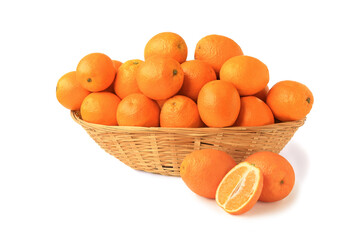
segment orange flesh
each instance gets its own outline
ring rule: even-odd
[[[253,169],[249,169],[248,167],[244,166],[236,169],[226,177],[228,178],[221,184],[218,190],[219,193],[218,198],[218,202],[220,206],[229,211],[236,211],[246,204],[254,193],[255,189],[256,189],[259,176],[257,172]]]
[[[226,202],[225,208],[228,209],[237,209],[244,205],[250,198],[253,195],[255,182],[256,176],[253,170],[252,172],[247,172],[247,173],[239,182],[237,186],[237,191],[229,197],[231,198]]]

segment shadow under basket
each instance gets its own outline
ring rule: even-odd
[[[79,111],[71,111],[71,115],[75,122],[81,125],[101,148],[127,165],[134,169],[154,173],[171,176],[180,176],[180,165],[185,156],[195,150],[205,149],[210,148],[224,151],[231,155],[235,160],[238,163],[244,160],[250,155],[256,152],[263,151],[270,151],[279,153],[289,141],[300,126],[304,124],[306,118],[296,121],[278,123],[264,126],[254,127],[201,128],[175,128],[145,127],[115,126],[108,126],[89,123],[82,120]]]

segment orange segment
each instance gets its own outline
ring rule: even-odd
[[[252,208],[255,204],[259,198],[262,190],[263,182],[263,177],[261,171],[256,167],[246,162],[242,162],[229,171],[222,180],[217,189],[216,196],[216,201],[218,205],[224,209],[227,213],[238,215],[246,212]]]

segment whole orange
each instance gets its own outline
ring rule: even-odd
[[[82,58],[78,64],[76,70],[76,77],[82,86],[84,88],[92,92],[96,92],[105,90],[111,85],[115,77],[116,72],[113,61],[106,55],[101,53],[91,53]]]
[[[195,193],[201,196],[208,198],[214,199],[216,192],[218,186],[223,178],[236,164],[233,158],[228,154],[222,151],[213,149],[203,149],[194,151],[185,157],[185,158],[182,162],[180,169],[180,174],[182,179],[189,188]]]
[[[188,52],[187,46],[183,38],[176,33],[168,32],[163,32],[156,35],[150,39],[147,43],[145,47],[144,55],[146,61],[150,57],[156,55],[164,57],[169,57],[174,59],[180,63],[186,61],[187,55],[187,50]]]
[[[234,56],[243,55],[242,49],[240,47],[235,41],[227,37],[219,35],[209,35],[199,40],[196,46],[194,58],[198,60],[201,60],[211,65],[211,66],[218,74],[223,64],[229,59]]]
[[[241,97],[241,107],[239,115],[234,125],[235,126],[260,126],[264,125],[273,124],[274,122],[274,117],[270,108],[263,101],[258,98],[254,96],[247,96],[245,97]]]
[[[56,90],[56,95],[57,99],[64,107],[69,109],[72,110],[79,110],[82,102],[86,96],[90,94],[89,90],[84,89],[76,79],[76,73],[77,72],[74,71],[67,73],[60,78],[57,83]]]
[[[295,183],[295,174],[293,169],[290,163],[283,157],[278,154],[271,152],[266,151],[255,153],[249,156],[245,161],[256,166],[262,171],[264,179],[262,192],[259,199],[260,201],[269,202],[279,201],[289,195],[292,190]]]
[[[134,93],[125,97],[118,106],[117,111],[117,121],[119,126],[132,126],[153,127],[158,127],[159,123],[160,109],[157,103],[153,100],[140,93]]]
[[[197,103],[198,105],[199,113],[203,122],[210,127],[223,127],[232,126],[236,120],[238,116],[240,109],[241,104],[239,95],[235,87],[230,83],[223,81],[215,80],[217,81],[211,81],[204,85],[202,89],[200,90]]]
[[[190,98],[196,102],[199,92],[204,85],[208,82],[216,79],[216,74],[210,65],[202,61],[198,60],[192,60],[184,62],[181,66],[184,72],[184,81],[181,89],[178,94],[186,96]]]
[[[108,92],[99,92],[95,93],[90,93],[83,101],[80,110],[82,119],[87,122],[105,125],[117,125],[116,116],[117,107],[121,100],[118,96],[112,93]]]
[[[277,83],[271,88],[268,94],[266,102],[271,109],[276,119],[283,121],[289,121],[298,120],[304,118],[311,111],[314,100],[313,94],[308,87],[301,83],[295,81],[285,80]]]
[[[137,84],[141,92],[148,97],[155,100],[161,100],[169,98],[175,95],[180,89],[183,83],[184,75],[183,71],[180,64],[175,60],[171,58],[162,57],[154,56],[147,59],[139,68],[137,72],[136,78]]]
[[[136,75],[139,68],[144,62],[142,60],[136,59],[134,60],[129,60],[124,63],[119,67],[114,83],[114,89],[116,94],[122,99],[129,95],[133,93],[140,93],[140,91],[137,85],[136,79]]]
[[[202,126],[202,122],[200,118],[197,106],[195,102],[191,99],[185,96],[180,95],[176,95],[166,101],[163,105],[161,109],[160,118],[160,127],[168,127],[191,128],[197,128]]]
[[[247,95],[251,95],[255,94],[265,88],[269,81],[269,72],[267,67],[264,63],[257,59],[253,57],[247,56],[241,55],[243,56],[236,56],[231,58],[224,63],[220,71],[220,80],[229,82],[233,84],[238,90],[241,96]]]

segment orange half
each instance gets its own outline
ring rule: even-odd
[[[236,215],[244,213],[251,209],[255,204],[260,197],[263,185],[263,176],[261,170],[248,162],[241,162],[228,172],[222,180],[217,189],[216,194],[216,200],[217,204],[227,212]]]

